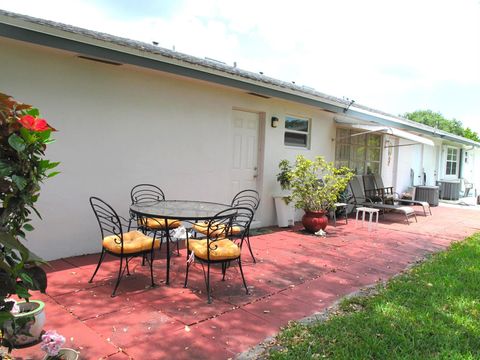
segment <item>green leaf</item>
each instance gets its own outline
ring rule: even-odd
[[[12,148],[19,152],[23,152],[25,150],[26,146],[25,140],[15,134],[13,134],[8,138],[8,142]]]
[[[47,175],[47,178],[50,178],[55,176],[61,173],[57,171],[58,172],[53,172]]]
[[[20,134],[22,138],[26,141],[27,144],[31,144],[35,142],[36,138],[35,133],[25,128],[21,128],[20,130]]]
[[[24,111],[24,114],[27,114],[35,117],[39,117],[40,115],[39,110],[36,108],[31,108],[29,109]]]
[[[28,273],[24,272],[21,272],[19,275],[20,278],[27,286],[29,288],[33,287],[34,283],[33,284],[33,280]]]
[[[33,231],[34,229],[35,228],[31,225],[27,223],[28,224],[24,224],[23,228],[27,231]]]
[[[52,169],[59,165],[61,163],[59,162],[52,162],[48,160],[40,160],[39,163],[39,167],[40,171]]]
[[[35,290],[44,293],[47,287],[47,277],[46,273],[42,268],[38,266],[35,266],[30,268],[26,268],[25,271],[27,272],[30,279],[32,281],[30,286],[29,286],[31,290]]]
[[[3,328],[3,323],[9,320],[13,319],[13,315],[8,311],[0,311],[0,328]]]
[[[27,181],[26,179],[22,177],[17,175],[13,175],[12,178],[13,181],[19,190],[22,191],[27,185]]]
[[[11,175],[13,171],[13,167],[7,163],[0,161],[0,177],[6,177]]]
[[[52,140],[50,140],[50,136],[52,131],[50,130],[45,130],[47,131],[38,132],[37,135],[39,140],[43,143],[48,143]]]
[[[27,288],[22,284],[17,284],[15,287],[15,291],[17,295],[21,298],[27,299],[31,296],[30,295]]]
[[[11,235],[5,232],[0,232],[0,244],[1,244],[8,250],[18,250],[22,256],[22,258],[27,258],[27,260],[30,256],[30,253],[28,249],[17,239]]]

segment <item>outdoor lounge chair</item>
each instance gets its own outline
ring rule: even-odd
[[[393,187],[388,187],[380,186],[376,181],[375,176],[370,174],[371,175],[363,175],[362,177],[363,183],[363,187],[366,197],[367,198],[375,202],[381,202],[387,204],[387,203],[392,204],[394,203],[394,194]]]
[[[397,203],[407,205],[413,205],[422,206],[423,211],[425,216],[427,216],[427,209],[430,215],[432,214],[429,202],[423,201],[413,200],[407,199],[401,199],[397,192],[393,192],[393,187],[385,187],[383,183],[382,177],[378,174],[368,176],[372,176],[377,189],[382,189],[380,193],[385,194],[385,198],[390,198],[392,203]]]
[[[398,212],[404,214],[408,224],[409,224],[409,217],[413,216],[417,222],[416,215],[414,209],[408,206],[405,206],[393,204],[385,204],[381,202],[374,202],[371,198],[367,198],[361,183],[359,176],[353,176],[349,183],[350,187],[353,197],[355,207],[370,207],[379,209],[384,215],[385,211],[393,211]]]

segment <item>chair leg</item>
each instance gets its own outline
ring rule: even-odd
[[[130,276],[131,275],[129,271],[129,262],[127,257],[126,259],[126,264],[127,276]]]
[[[246,294],[248,295],[249,294],[248,287],[247,287],[243,271],[240,258],[239,257],[238,262],[240,271],[242,278],[243,283],[246,290]]]
[[[250,239],[249,234],[250,228],[248,228],[246,234],[246,240],[248,248],[254,263],[256,263],[256,260],[253,254],[253,253],[250,243]]]
[[[151,286],[153,287],[155,286],[153,272],[153,268],[154,254],[154,250],[153,247],[150,253],[150,264],[151,282]],[[144,254],[144,258],[146,255],[147,254]]]
[[[222,262],[222,281],[225,281],[226,270],[227,268],[227,264],[226,262]]]
[[[92,283],[93,280],[103,260],[106,254],[106,253],[103,247],[102,250],[102,252],[100,256],[99,261],[95,270],[90,280],[89,279],[89,283]]]
[[[112,293],[111,297],[114,297],[117,289],[120,283],[120,282],[122,275],[123,260],[123,256],[121,256],[120,259],[120,264],[119,268],[118,277],[116,283],[116,284]],[[128,262],[126,258],[127,265],[128,267]]]
[[[184,284],[184,288],[188,287],[187,286],[188,280],[189,269],[190,265],[189,258],[188,250],[187,253],[187,259],[186,264],[187,262],[186,271],[185,280]]]
[[[207,263],[207,270],[206,281],[207,295],[208,299],[207,303],[210,304],[211,304],[212,300],[211,302],[210,287],[210,263]]]

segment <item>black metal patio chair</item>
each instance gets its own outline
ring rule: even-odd
[[[131,221],[124,218],[120,217],[112,207],[104,201],[97,197],[90,197],[90,204],[100,227],[102,243],[102,251],[96,268],[89,282],[92,282],[104,258],[107,253],[120,258],[120,262],[117,280],[111,296],[115,296],[116,291],[125,272],[130,275],[128,263],[131,259],[137,256],[141,256],[147,259],[150,264],[151,286],[154,287],[153,269],[154,253],[154,249],[158,249],[160,243],[157,238],[148,236],[141,232],[136,230],[130,231]]]
[[[259,193],[255,190],[250,189],[246,189],[241,191],[235,195],[231,202],[231,207],[245,207],[251,209],[254,215],[260,204],[260,198]],[[231,228],[231,232],[230,236],[239,238],[243,235],[249,251],[254,263],[257,263],[253,253],[250,241],[250,226],[246,229],[246,233],[243,234],[242,226],[235,226],[238,224],[233,224]],[[206,233],[208,222],[197,222],[193,227],[194,231],[201,234],[206,235]]]
[[[212,264],[221,264],[222,274],[222,281],[225,280],[226,271],[232,261],[237,261],[245,289],[247,294],[249,294],[242,267],[241,258],[242,246],[251,223],[253,219],[254,213],[252,209],[247,207],[236,207],[221,211],[208,221],[206,228],[206,237],[201,239],[189,238],[187,235],[187,263],[185,281],[184,287],[187,287],[189,270],[193,262],[197,261],[201,263],[207,290],[208,303],[211,303],[211,297],[210,274]],[[231,236],[233,224],[240,229],[239,237],[240,241],[237,243]],[[207,268],[205,271],[205,264]]]
[[[167,223],[165,219],[157,218],[137,217],[137,221],[139,228],[146,234],[151,232],[157,235],[157,232],[160,232],[160,252],[164,238],[166,238],[164,232],[166,230],[167,224],[169,230],[175,229],[181,226],[181,221],[174,219],[169,219]],[[132,188],[130,193],[132,205],[146,202],[165,201],[165,194],[158,186],[151,184],[138,184]],[[180,255],[178,241],[176,241],[177,255]]]

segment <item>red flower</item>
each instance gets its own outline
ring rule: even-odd
[[[42,131],[51,130],[55,131],[56,130],[49,126],[45,119],[37,118],[34,117],[30,115],[23,115],[19,120],[20,123],[27,129],[40,132]]]

